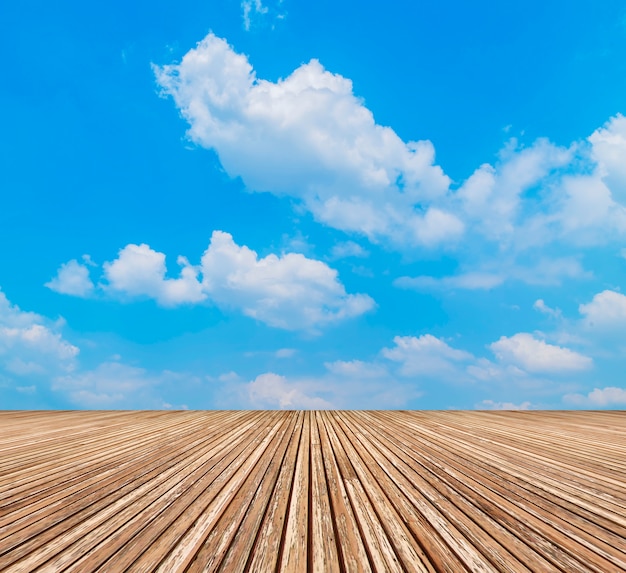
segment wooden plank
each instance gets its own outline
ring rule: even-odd
[[[12,572],[160,571],[169,573],[210,571],[311,572],[421,571],[430,573],[471,571],[521,573],[606,573],[626,570],[626,412],[319,411],[315,412],[225,411],[203,412],[14,412],[0,412],[0,571]]]
[[[308,567],[309,533],[309,478],[310,446],[310,412],[306,412],[303,417],[303,428],[299,446],[295,468],[295,472],[290,493],[290,499],[282,542],[281,559],[278,570],[287,572],[296,571],[306,571]]]
[[[245,570],[262,572],[267,571],[275,571],[280,554],[280,550],[289,503],[289,492],[291,491],[298,451],[302,433],[304,412],[298,412],[297,417],[297,423],[281,466],[279,475],[270,500],[259,532],[253,547],[253,552],[248,558]]]
[[[333,523],[333,516],[324,467],[322,447],[318,424],[318,418],[319,414],[314,412],[311,416],[311,444],[310,448],[311,456],[311,514],[310,535],[311,545],[310,552],[311,558],[310,569],[317,573],[341,573],[340,562],[335,537],[336,533]]]

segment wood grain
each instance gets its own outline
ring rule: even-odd
[[[626,571],[626,412],[337,411],[55,412],[4,412],[0,412],[0,571],[13,572],[242,572],[408,572],[609,573]]]

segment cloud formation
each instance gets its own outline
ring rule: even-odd
[[[505,364],[511,364],[532,373],[553,373],[577,371],[589,369],[593,364],[592,359],[564,347],[549,344],[528,333],[519,333],[509,337],[503,336],[489,346],[499,361]]]
[[[626,235],[626,118],[618,113],[588,137],[563,147],[541,137],[527,145],[511,137],[493,162],[482,164],[456,187],[435,161],[435,150],[430,140],[404,142],[391,128],[377,124],[372,113],[354,93],[350,79],[329,72],[315,58],[276,82],[258,78],[247,56],[237,53],[227,42],[211,33],[186,54],[180,63],[152,67],[163,95],[170,96],[189,126],[188,137],[198,145],[215,151],[228,175],[241,178],[248,189],[292,197],[320,223],[403,252],[444,249],[459,262],[459,273],[451,277],[400,276],[394,285],[417,290],[494,289],[512,280],[533,285],[559,285],[566,280],[591,278],[591,273],[582,266],[579,249],[608,243]],[[346,242],[331,251],[329,260],[363,254],[356,243]]]
[[[573,393],[567,394],[563,397],[563,401],[570,406],[593,408],[600,408],[626,406],[626,388],[612,387],[606,387],[602,389],[596,388],[587,394]]]
[[[52,389],[65,394],[71,402],[82,408],[88,408],[103,409],[128,406],[137,399],[137,394],[154,383],[144,369],[130,366],[117,362],[104,362],[92,370],[83,371],[56,377],[53,382]]]
[[[62,321],[55,323],[35,313],[23,311],[16,305],[11,304],[4,293],[0,290],[0,369],[18,377],[32,375],[50,375],[59,372],[66,372],[74,370],[79,349],[64,339],[60,331]]]
[[[240,383],[239,376],[229,373],[227,382],[235,384],[237,398],[248,407],[259,408],[346,408],[394,408],[420,405],[421,400],[429,401],[434,390],[433,384],[459,388],[479,387],[490,392],[504,394],[504,400],[487,399],[475,405],[479,409],[529,409],[533,406],[529,400],[511,401],[509,396],[519,399],[520,393],[527,393],[530,387],[543,396],[553,394],[560,402],[563,389],[573,387],[559,381],[558,375],[570,374],[589,369],[593,364],[591,359],[565,347],[548,344],[525,333],[519,333],[509,338],[503,337],[486,347],[496,354],[496,362],[452,346],[446,341],[431,334],[393,337],[393,346],[383,348],[368,360],[338,360],[324,363],[325,372],[315,376],[292,375],[288,376],[268,371],[245,383]],[[545,375],[557,375],[554,380]],[[445,406],[455,406],[452,401]]]
[[[506,245],[512,243],[521,220],[529,215],[536,206],[537,201],[525,201],[523,195],[536,186],[557,169],[567,164],[571,158],[571,151],[554,145],[545,139],[539,139],[531,147],[521,148],[513,138],[500,154],[499,162],[495,167],[489,164],[482,165],[465,181],[456,194],[466,219],[471,222],[476,233]]]
[[[210,244],[202,257],[201,265],[203,290],[219,305],[241,309],[244,314],[275,327],[290,329],[314,329],[318,327],[362,314],[373,308],[374,302],[369,296],[362,294],[347,294],[344,287],[337,279],[337,272],[320,261],[309,259],[298,253],[289,253],[279,256],[272,254],[262,258],[249,248],[236,245],[229,234],[215,231]]]
[[[142,296],[154,299],[162,306],[169,307],[187,303],[197,303],[206,299],[206,294],[202,292],[201,286],[197,279],[198,273],[196,269],[190,265],[185,257],[179,256],[177,262],[181,266],[180,277],[175,279],[165,277],[166,273],[165,254],[153,250],[146,244],[137,245],[131,243],[119,251],[118,258],[103,265],[104,277],[108,282],[103,288],[113,294],[128,297]]]
[[[419,337],[407,336],[403,337],[399,336],[394,337],[395,347],[382,349],[382,356],[388,359],[401,364],[400,373],[405,376],[424,375],[434,375],[442,377],[457,370],[459,363],[467,362],[473,358],[470,353],[452,348],[444,341],[428,333]]]
[[[626,118],[618,114],[590,136],[586,142],[574,142],[569,148],[559,147],[542,137],[527,147],[512,138],[500,153],[496,164],[483,164],[452,194],[449,179],[434,161],[434,147],[429,141],[403,142],[391,128],[376,124],[372,113],[353,93],[351,80],[326,70],[316,59],[302,65],[285,78],[274,83],[257,77],[246,56],[239,54],[224,40],[210,33],[178,63],[153,68],[164,94],[171,96],[189,125],[188,135],[196,144],[215,150],[228,174],[241,177],[249,189],[296,197],[322,223],[345,231],[363,234],[373,241],[385,240],[403,248],[414,246],[436,246],[458,239],[466,230],[506,247],[527,248],[549,240],[567,239],[576,242],[598,239],[597,231],[608,227],[620,233],[626,231],[626,177],[623,158],[626,153]]]
[[[86,297],[93,293],[94,287],[93,282],[91,281],[89,268],[84,264],[79,263],[76,259],[74,259],[61,265],[57,272],[56,276],[48,282],[45,286],[58,293],[82,297]]]
[[[187,135],[197,144],[216,151],[225,170],[233,177],[241,177],[248,188],[296,198],[322,223],[341,230],[366,235],[371,241],[383,241],[405,246],[412,245],[434,246],[458,239],[465,226],[454,214],[437,204],[446,197],[450,180],[434,162],[434,147],[429,141],[402,141],[392,129],[376,123],[372,114],[354,94],[351,80],[327,71],[316,59],[302,65],[286,78],[274,83],[257,77],[246,56],[237,53],[222,39],[211,33],[177,63],[153,68],[164,94],[171,95],[190,127]]]
[[[307,330],[313,332],[324,326],[360,315],[374,308],[375,302],[367,294],[348,294],[339,279],[337,271],[320,261],[308,258],[299,253],[271,254],[261,258],[250,248],[236,244],[230,234],[215,230],[198,266],[191,265],[186,257],[179,256],[177,262],[182,267],[178,278],[167,278],[166,254],[153,250],[148,244],[130,244],[120,250],[117,258],[103,264],[103,280],[100,289],[111,297],[129,300],[139,297],[152,299],[164,307],[211,302],[224,309],[233,309],[271,326],[289,330]],[[62,266],[57,277],[62,275],[69,263]]]
[[[591,302],[579,305],[579,311],[583,317],[583,322],[586,327],[600,329],[613,329],[619,327],[626,330],[626,296],[620,293],[610,290],[604,290],[594,296]]]
[[[286,377],[271,373],[266,373],[258,376],[246,385],[247,398],[252,405],[257,408],[302,409],[328,409],[334,407],[331,403],[321,397],[308,395],[306,384],[288,381]]]

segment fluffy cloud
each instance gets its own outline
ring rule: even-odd
[[[575,142],[567,149],[555,145],[544,139],[537,140],[529,147],[520,147],[513,139],[500,154],[500,160],[495,166],[484,164],[461,185],[455,197],[461,204],[461,219],[470,225],[472,231],[489,239],[498,241],[500,250],[511,248],[516,251],[541,247],[553,241],[576,245],[603,244],[626,231],[626,177],[624,168],[626,153],[626,118],[620,115],[610,119],[604,127],[595,131],[586,142]]]
[[[595,295],[590,303],[579,305],[579,311],[584,317],[583,322],[587,327],[592,328],[610,329],[618,327],[626,328],[626,296],[620,293],[610,290],[606,290]]]
[[[94,369],[56,377],[53,382],[52,389],[66,395],[72,403],[80,407],[101,409],[127,407],[148,406],[145,397],[138,399],[142,392],[157,384],[157,380],[149,377],[144,369],[130,366],[117,362],[106,362],[101,364]]]
[[[128,296],[143,296],[155,299],[160,304],[164,306],[174,306],[185,303],[198,303],[206,298],[197,279],[197,270],[182,256],[178,257],[177,263],[182,267],[179,279],[165,278],[166,271],[165,254],[153,250],[146,244],[136,245],[131,243],[119,251],[118,258],[111,262],[105,262],[103,266],[104,276],[108,282],[105,288],[112,293]]]
[[[59,331],[60,323],[54,323],[35,313],[22,311],[18,306],[11,304],[4,293],[0,290],[0,368],[12,374],[19,376],[27,376],[33,374],[49,374],[61,371],[71,371],[75,366],[75,359],[79,352],[78,348],[65,340]]]
[[[407,402],[420,396],[421,392],[414,384],[395,375],[387,364],[377,361],[369,362],[354,360],[325,363],[326,372],[316,376],[283,376],[272,372],[268,372],[260,375],[250,382],[236,385],[232,401],[226,405],[231,407],[233,403],[238,407],[269,408],[291,409],[296,408],[314,409],[339,408],[394,408],[406,406]],[[233,394],[232,386],[224,389],[224,394]]]
[[[547,396],[561,396],[578,388],[574,383],[548,378],[545,374],[569,373],[588,369],[592,364],[591,359],[566,348],[548,344],[527,334],[521,333],[509,338],[504,337],[488,346],[497,356],[496,362],[451,346],[445,341],[430,334],[419,336],[395,336],[393,346],[383,348],[368,360],[337,360],[324,363],[325,371],[312,376],[296,375],[285,376],[275,372],[266,372],[247,382],[233,372],[211,380],[222,384],[218,394],[223,400],[219,407],[288,408],[401,408],[415,405],[422,397],[431,400],[447,388],[477,388],[500,393],[499,400],[488,399],[474,405],[479,409],[532,409],[531,397],[538,398],[544,403]]]
[[[591,367],[593,363],[591,358],[575,352],[567,348],[549,344],[526,333],[518,333],[511,337],[502,336],[499,340],[489,346],[499,361],[517,366],[529,372],[537,373],[542,372],[553,373],[585,370]]]
[[[363,314],[375,306],[374,300],[364,294],[348,294],[338,278],[337,271],[320,261],[310,259],[299,253],[271,254],[260,259],[256,252],[245,246],[237,245],[230,234],[215,230],[208,247],[202,256],[200,265],[193,267],[185,257],[178,257],[178,264],[182,267],[179,278],[166,278],[166,256],[144,244],[130,244],[119,251],[118,259],[103,264],[103,277],[107,282],[100,287],[111,296],[122,298],[148,297],[167,307],[210,301],[225,309],[236,309],[246,315],[272,326],[289,330],[308,330],[313,332],[326,325]]]
[[[405,376],[421,375],[442,376],[456,372],[459,363],[474,359],[470,353],[450,347],[446,342],[431,335],[427,334],[419,337],[405,336],[407,337],[396,336],[393,340],[395,347],[382,349],[382,355],[387,359],[401,364],[400,373]]]
[[[57,272],[57,276],[44,285],[56,292],[81,297],[87,297],[93,292],[94,286],[90,278],[89,270],[87,266],[78,262],[75,258],[66,263],[61,265]]]
[[[190,127],[187,135],[196,143],[216,151],[224,168],[233,177],[241,177],[249,189],[296,197],[321,222],[341,230],[360,233],[375,241],[384,240],[397,244],[432,246],[458,238],[463,233],[463,223],[451,212],[435,203],[445,200],[450,180],[434,162],[434,148],[429,141],[403,142],[391,128],[376,124],[373,115],[353,93],[351,80],[329,72],[315,59],[302,65],[287,77],[275,83],[257,78],[247,58],[235,52],[224,40],[210,34],[176,64],[153,68],[164,94],[171,95]]]
[[[598,172],[591,175],[565,176],[561,182],[563,195],[559,211],[554,216],[554,220],[560,224],[562,235],[575,244],[584,245],[604,244],[610,239],[626,232],[626,207],[615,201],[612,192]]]
[[[570,161],[571,151],[554,145],[544,139],[539,139],[529,148],[519,148],[516,141],[512,140],[500,155],[500,162],[494,167],[485,163],[469,177],[459,189],[456,196],[462,205],[462,209],[468,219],[473,222],[475,231],[490,239],[506,243],[511,241],[518,225],[536,206],[537,200],[524,200],[523,195],[541,182],[556,169],[565,165]]]
[[[254,407],[261,408],[302,409],[327,409],[333,407],[331,403],[319,397],[307,394],[306,384],[289,382],[286,377],[271,373],[265,373],[257,377],[246,385],[247,398]]]
[[[257,253],[246,247],[237,246],[229,234],[217,231],[212,236],[210,245],[202,257],[203,290],[219,305],[241,309],[244,314],[276,327],[288,329],[312,329],[347,318],[357,316],[373,308],[374,302],[369,296],[361,294],[349,295],[337,278],[337,272],[320,261],[309,259],[302,254],[290,253],[279,256],[271,254],[259,260]]]
[[[592,157],[597,163],[597,173],[611,191],[612,198],[624,205],[626,204],[626,117],[619,114],[612,118],[601,128],[595,131],[589,138],[592,148]]]
[[[563,148],[541,138],[525,146],[511,138],[493,164],[483,164],[452,192],[449,179],[434,161],[434,149],[430,141],[403,142],[391,128],[377,124],[370,110],[354,95],[351,80],[326,70],[316,59],[299,67],[277,83],[258,78],[246,56],[239,54],[224,40],[210,34],[184,56],[180,63],[153,68],[163,94],[171,96],[189,126],[188,135],[193,142],[216,152],[225,170],[233,177],[241,177],[248,189],[296,198],[320,223],[407,251],[445,247],[457,257],[464,272],[454,277],[401,277],[396,284],[407,288],[442,288],[491,289],[513,279],[531,284],[557,285],[564,279],[588,278],[576,255],[566,252],[570,247],[604,244],[626,234],[626,118],[617,114],[587,139]],[[332,258],[359,254],[345,247],[331,254]],[[548,243],[556,245],[550,256],[545,255]]]
[[[626,389],[617,387],[606,387],[602,389],[597,388],[585,395],[577,393],[567,394],[563,397],[563,401],[567,404],[572,406],[594,408],[599,408],[617,406],[626,406]]]
[[[17,305],[11,304],[4,293],[0,290],[0,389],[12,387],[16,392],[25,396],[36,396],[40,388],[50,388],[57,393],[59,398],[68,400],[74,406],[84,408],[161,408],[164,402],[155,392],[156,387],[175,387],[177,393],[193,384],[194,377],[167,371],[154,375],[141,368],[126,365],[116,361],[105,362],[92,369],[81,368],[78,362],[79,348],[64,339],[60,331],[64,324],[62,318],[54,322],[36,313],[23,311]]]

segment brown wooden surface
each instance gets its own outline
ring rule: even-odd
[[[183,412],[34,412],[0,412],[0,571],[21,572],[160,571],[165,573],[181,571],[342,572],[346,571],[417,572],[610,572],[626,571],[626,412],[459,412],[352,411],[302,412],[247,411]]]

